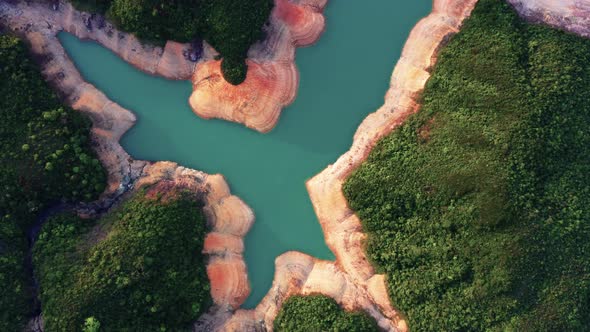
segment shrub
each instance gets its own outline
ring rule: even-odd
[[[221,69],[224,79],[228,82],[234,85],[237,85],[243,82],[246,78],[248,68],[246,64],[242,59],[238,60],[228,59],[229,58],[224,58],[221,63]]]
[[[359,332],[363,332],[378,331],[377,325],[374,319],[363,313],[359,312],[347,312],[341,309],[333,299],[323,295],[311,295],[307,296],[292,296],[285,301],[274,322],[274,330],[278,332],[336,331]]]

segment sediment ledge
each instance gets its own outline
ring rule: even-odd
[[[293,102],[298,89],[299,76],[295,63],[295,48],[309,45],[315,42],[323,31],[325,24],[322,12],[327,0],[275,0],[275,6],[271,14],[269,25],[265,27],[266,39],[253,45],[249,51],[247,63],[248,71],[246,79],[242,84],[235,86],[226,82],[221,75],[220,60],[200,61],[193,76],[193,93],[188,101],[195,113],[204,118],[217,118],[244,124],[248,127],[264,133],[272,130],[278,121],[282,109]]]

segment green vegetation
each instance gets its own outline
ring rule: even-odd
[[[205,40],[215,48],[223,57],[222,70],[225,79],[232,84],[240,84],[246,77],[247,68],[245,61],[249,47],[262,37],[262,27],[267,22],[273,6],[273,0],[251,0],[247,1],[239,0],[72,0],[73,5],[80,9],[103,13],[121,29],[135,34],[139,38],[150,42],[161,44],[168,40],[175,40],[181,42],[187,42],[199,37]]]
[[[523,22],[508,4],[500,0],[480,0],[464,27],[441,52],[438,63],[423,95],[423,109],[377,145],[367,160],[346,182],[344,191],[352,208],[357,211],[369,236],[367,247],[368,254],[380,271],[388,275],[389,293],[393,303],[407,315],[411,330],[421,331],[590,331],[590,323],[590,131],[590,41],[567,33]]]
[[[0,36],[0,185],[2,192],[0,199],[0,331],[15,331],[20,329],[30,309],[28,283],[23,268],[27,244],[25,238],[26,230],[37,217],[40,211],[57,202],[95,199],[104,189],[106,178],[104,170],[90,148],[89,135],[91,124],[85,116],[68,108],[63,107],[57,97],[44,81],[22,42],[10,36]]]
[[[332,299],[323,295],[311,295],[309,296],[292,296],[285,301],[279,313],[274,322],[274,330],[278,332],[306,332],[310,331],[359,332],[379,331],[377,325],[374,319],[361,312],[346,312]]]
[[[46,330],[51,331],[94,331],[98,329],[108,331],[175,331],[184,330],[206,310],[210,302],[209,285],[203,258],[201,253],[205,234],[205,222],[200,208],[192,197],[183,193],[174,198],[163,199],[140,193],[100,220],[86,220],[70,214],[64,214],[51,218],[44,226],[34,249],[34,261],[41,288],[40,294]]]

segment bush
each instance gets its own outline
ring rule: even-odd
[[[221,61],[221,69],[224,79],[228,82],[234,85],[237,85],[243,82],[246,78],[248,68],[246,64],[243,59],[235,60],[226,58]]]
[[[0,331],[18,331],[29,313],[30,286],[23,268],[25,253],[27,246],[25,239],[26,230],[44,209],[61,201],[93,200],[104,190],[106,174],[90,147],[89,137],[91,124],[85,116],[61,105],[57,97],[40,75],[38,67],[31,60],[24,44],[17,39],[9,36],[0,36],[0,186],[2,190],[0,203]]]
[[[186,194],[181,194],[176,198],[167,201],[140,193],[100,220],[85,220],[68,213],[51,218],[44,226],[34,249],[34,261],[39,277],[45,327],[50,331],[74,331],[87,330],[99,324],[101,330],[112,331],[136,330],[141,331],[177,331],[187,329],[207,308],[211,301],[209,293],[210,288],[202,253],[205,232],[205,222],[199,206]]]
[[[590,121],[590,40],[522,21],[510,6],[500,0],[480,0],[462,29],[441,52],[438,62],[422,96],[422,110],[377,144],[363,165],[353,173],[344,185],[344,192],[351,206],[358,214],[369,237],[367,247],[369,257],[380,271],[387,274],[389,294],[393,303],[407,315],[411,329],[418,331],[586,331],[590,325],[590,259],[587,254],[590,249],[590,182],[587,176],[590,163],[590,136],[587,130]]]
[[[375,320],[364,313],[358,312],[347,312],[341,309],[333,299],[323,295],[311,295],[309,296],[293,296],[287,299],[283,304],[279,313],[274,322],[274,330],[278,332],[336,331],[347,332],[360,332],[379,331]]]

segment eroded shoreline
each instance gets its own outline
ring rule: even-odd
[[[6,3],[0,3],[0,22],[10,28],[14,33],[27,41],[41,65],[42,73],[73,109],[83,112],[89,116],[93,123],[91,132],[92,146],[108,173],[108,181],[107,188],[98,201],[86,205],[78,212],[90,215],[116,204],[139,188],[146,185],[155,185],[170,189],[187,189],[201,197],[209,229],[205,242],[204,254],[208,256],[207,271],[211,284],[211,293],[215,306],[237,308],[244,302],[250,291],[246,266],[243,257],[243,238],[253,224],[254,215],[251,209],[239,198],[231,194],[229,187],[223,176],[218,174],[212,175],[179,166],[170,162],[151,162],[135,160],[126,153],[119,143],[120,138],[136,121],[134,114],[111,101],[91,84],[85,82],[67,55],[56,36],[59,28],[46,20],[26,21],[22,12]],[[42,326],[42,321],[35,317],[29,324],[30,330]],[[226,241],[216,241],[219,237]],[[221,277],[230,274],[231,278]]]

